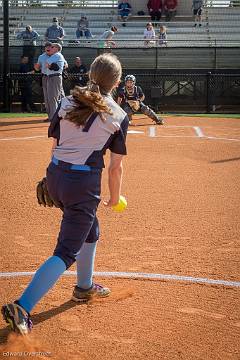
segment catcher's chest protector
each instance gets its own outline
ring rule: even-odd
[[[134,86],[132,90],[130,90],[125,87],[124,88],[124,93],[126,100],[138,100],[139,97],[138,90],[137,86]]]

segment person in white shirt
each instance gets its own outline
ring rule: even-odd
[[[112,25],[111,29],[105,30],[101,36],[100,35],[99,42],[99,47],[101,48],[108,47],[106,48],[116,47],[116,44],[112,39],[114,35],[118,30],[117,27],[113,26]]]
[[[152,23],[148,23],[146,27],[146,29],[144,29],[144,46],[148,46],[156,43],[154,41],[155,39],[155,31],[153,27]]]

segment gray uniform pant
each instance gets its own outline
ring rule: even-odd
[[[57,76],[43,76],[42,81],[43,90],[44,98],[45,105],[49,120],[51,120],[58,106],[59,102],[64,95],[63,87],[62,82],[62,77],[61,75]]]

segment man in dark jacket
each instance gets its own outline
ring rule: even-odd
[[[36,112],[37,110],[32,100],[32,79],[31,74],[34,72],[33,69],[29,63],[29,59],[28,57],[23,55],[21,58],[21,63],[19,69],[19,73],[23,74],[19,80],[19,86],[21,93],[21,111],[24,112]]]
[[[73,67],[70,68],[69,71],[70,74],[76,74],[76,77],[74,77],[72,85],[73,87],[76,85],[80,86],[84,86],[86,85],[88,81],[87,68],[82,62],[80,57],[76,57],[74,63]]]

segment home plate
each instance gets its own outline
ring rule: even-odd
[[[143,131],[129,130],[128,129],[127,133],[132,134],[136,134],[145,133]]]

